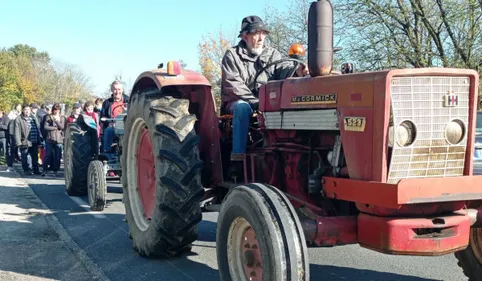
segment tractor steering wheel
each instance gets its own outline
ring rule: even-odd
[[[117,108],[121,107],[125,107],[125,105],[127,104],[124,103],[120,104],[116,106],[112,109],[111,110],[112,112],[116,110]]]
[[[257,79],[265,70],[274,65],[279,64],[285,62],[291,61],[295,62],[294,67],[287,77],[284,78],[294,77],[293,76],[296,72],[299,66],[304,64],[306,63],[298,59],[292,58],[282,58],[282,59],[272,62],[266,65],[256,73],[255,78],[253,83],[255,88],[253,91],[257,97],[259,89],[262,85],[258,88],[259,87],[256,87],[258,83]],[[268,82],[267,81],[262,83],[262,84],[266,84]]]

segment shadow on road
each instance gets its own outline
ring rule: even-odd
[[[74,281],[93,280],[99,280],[89,273],[88,266],[81,262],[81,258],[74,254],[70,244],[64,239],[65,235],[61,233],[52,221],[53,212],[42,205],[30,188],[23,186],[17,181],[13,179],[15,175],[11,173],[0,173],[0,201],[0,280],[30,280],[32,275],[47,278],[51,280],[70,280]]]
[[[208,255],[211,263],[216,259],[213,244],[216,240],[216,222],[204,220],[198,226],[199,232],[198,243],[194,243],[196,247],[195,251],[173,259],[150,259],[139,256],[132,248],[132,241],[128,236],[128,228],[122,213],[101,212],[104,218],[94,218],[90,212],[68,198],[65,193],[65,186],[60,184],[30,184],[31,188],[50,209],[43,209],[36,196],[26,188],[4,186],[0,187],[6,194],[10,188],[15,196],[0,196],[0,204],[16,206],[7,210],[0,209],[0,216],[9,215],[9,220],[0,219],[0,249],[0,271],[12,272],[20,275],[30,275],[59,280],[95,280],[88,273],[85,267],[68,248],[56,232],[49,229],[50,224],[47,217],[54,215],[73,240],[98,267],[112,280],[120,281],[141,280],[165,280],[188,281],[198,280],[215,281],[219,280],[218,271],[203,261]],[[369,281],[438,281],[438,280],[377,271],[327,265],[310,264],[310,280],[339,281],[346,280]],[[16,178],[15,174],[1,173],[0,176]],[[110,203],[117,202],[121,199],[112,199]],[[87,197],[79,197],[88,202]]]
[[[382,272],[370,270],[341,267],[325,265],[314,264],[310,264],[310,279],[313,281],[317,280],[330,281],[355,280],[360,281],[440,281],[442,280],[424,278],[411,276],[396,274],[397,273]]]

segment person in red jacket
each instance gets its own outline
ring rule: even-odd
[[[68,123],[72,123],[76,122],[80,114],[82,109],[81,110],[81,105],[78,103],[77,103],[73,105],[73,107],[72,114],[68,117],[67,122]]]

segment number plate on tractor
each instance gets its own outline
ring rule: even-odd
[[[345,117],[344,120],[344,127],[345,131],[355,131],[362,132],[365,130],[366,122],[366,118],[364,117]]]

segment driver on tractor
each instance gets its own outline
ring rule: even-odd
[[[111,97],[103,102],[102,107],[100,114],[100,118],[116,118],[116,116],[122,113],[124,109],[126,109],[128,101],[128,96],[124,94],[123,86],[122,83],[116,80],[111,85],[111,89],[112,93]],[[114,123],[110,121],[104,121],[103,124],[103,149],[104,153],[109,153],[111,150],[113,142],[115,138],[115,134]]]
[[[276,61],[282,59],[281,53],[273,48],[266,46],[265,41],[269,31],[259,16],[249,16],[242,19],[241,29],[238,37],[242,38],[237,45],[227,50],[222,61],[222,74],[221,97],[222,101],[221,110],[233,115],[233,144],[231,156],[231,161],[243,161],[245,154],[250,118],[254,111],[258,109],[258,98],[257,91],[260,86],[270,80],[281,80],[287,78],[293,71],[295,66],[289,62],[276,64],[268,68],[263,73],[259,74],[256,85],[254,85],[256,74],[268,64]],[[306,65],[299,65],[296,70],[295,75],[300,77],[307,75],[308,71]]]

